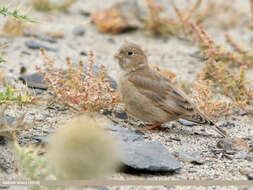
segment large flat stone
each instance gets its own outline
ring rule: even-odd
[[[167,148],[163,146],[160,142],[155,141],[151,142],[145,142],[144,140],[141,140],[137,141],[124,141],[120,142],[121,152],[120,159],[121,157],[121,162],[128,167],[129,167],[136,170],[141,170],[153,172],[171,172],[177,170],[181,168],[181,164],[177,161],[177,159],[168,152]]]

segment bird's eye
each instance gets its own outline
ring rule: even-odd
[[[129,51],[128,54],[129,55],[133,55],[133,52]]]

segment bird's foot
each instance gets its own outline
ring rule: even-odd
[[[158,122],[155,123],[150,126],[148,126],[141,128],[138,129],[142,131],[152,130],[152,129],[160,127],[162,123]]]

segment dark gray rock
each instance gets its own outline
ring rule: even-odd
[[[188,126],[193,126],[198,125],[196,123],[186,120],[180,118],[179,120],[178,118],[178,122],[183,125]]]
[[[138,134],[138,130],[131,130],[120,125],[109,125],[104,128],[108,130],[110,134],[116,138],[117,143],[120,148],[120,159],[123,164],[126,168],[130,168],[132,170],[136,170],[146,172],[169,172],[177,170],[181,168],[180,164],[168,151],[160,142],[156,141],[151,142],[147,142],[143,139],[142,134]]]
[[[253,180],[253,172],[252,172],[247,175],[248,180]]]
[[[74,27],[72,31],[72,34],[76,36],[82,36],[86,33],[85,32],[84,26],[80,25],[75,27]]]
[[[205,163],[205,160],[198,154],[193,154],[191,155],[185,152],[180,150],[175,150],[177,151],[173,152],[173,155],[177,157],[179,159],[185,162],[188,162],[197,164],[201,164]]]
[[[0,136],[0,145],[3,146],[7,144],[7,141],[5,137],[4,136]]]
[[[28,87],[37,89],[46,90],[47,90],[48,87],[45,80],[44,81],[44,77],[38,72],[31,74],[23,74],[18,78],[21,80],[26,84],[27,84]]]
[[[121,119],[128,119],[127,113],[123,111],[117,111],[119,112],[114,112],[114,116]]]
[[[110,125],[105,128],[110,130],[112,135],[116,137],[119,141],[123,141],[127,142],[132,141],[141,141],[143,140],[142,136],[135,131],[132,131],[126,128],[122,127],[119,125]]]
[[[49,47],[45,45],[35,41],[26,41],[25,44],[28,48],[33,49],[38,49],[42,48],[48,51],[58,52],[60,50],[57,48]]]
[[[132,169],[143,171],[156,172],[171,172],[177,170],[181,168],[181,164],[177,161],[175,157],[169,154],[168,150],[159,142],[155,141],[156,142],[145,142],[144,140],[140,140],[138,141],[126,141],[128,142],[122,141],[120,142],[121,154],[120,153],[121,162],[126,166]]]

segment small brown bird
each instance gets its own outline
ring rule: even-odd
[[[138,45],[131,43],[127,43],[121,47],[115,57],[118,61],[120,67],[123,71],[119,80],[119,88],[121,97],[126,106],[127,112],[139,119],[143,121],[153,123],[153,125],[145,128],[145,130],[160,127],[161,124],[180,118],[192,121],[201,124],[208,124],[222,136],[226,137],[227,135],[196,107],[183,91],[176,87],[170,80],[163,76],[157,71],[153,70],[149,67],[146,55]]]

